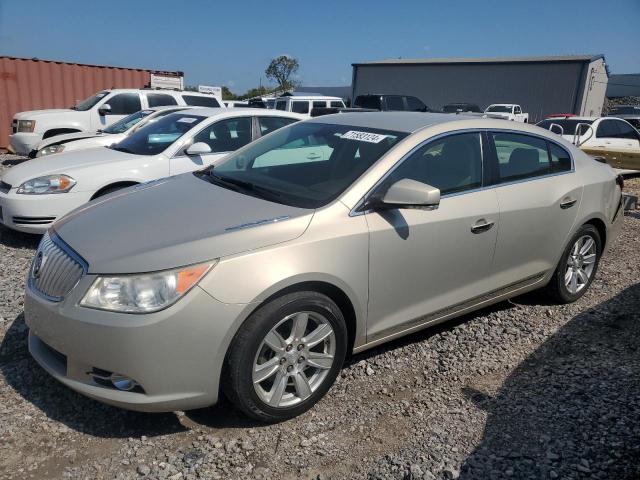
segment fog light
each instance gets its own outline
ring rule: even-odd
[[[134,380],[121,374],[113,373],[110,377],[111,383],[112,381],[113,386],[119,390],[125,391],[129,391],[135,388],[137,384]]]

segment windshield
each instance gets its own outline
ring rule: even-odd
[[[303,208],[319,208],[337,197],[394,145],[408,134],[362,127],[315,123],[295,124],[277,131],[228,156],[225,161],[209,171],[209,176],[227,183],[244,184],[248,194],[262,193],[265,198],[276,202]]]
[[[357,96],[354,102],[354,106],[356,107],[372,109],[379,110],[381,109],[380,100],[379,96],[366,95],[362,96]]]
[[[608,115],[610,116],[621,115],[640,115],[640,107],[626,106],[622,107],[617,107],[612,109]]]
[[[191,115],[184,113],[173,113],[150,123],[133,133],[123,140],[110,147],[115,150],[140,155],[155,155],[162,152],[191,129],[207,117]]]
[[[73,109],[79,111],[85,111],[90,109],[99,102],[99,101],[110,93],[109,91],[102,91],[90,97],[83,101],[78,103]]]
[[[549,130],[552,124],[559,125],[562,129],[562,133],[560,133],[560,129],[558,127],[554,126],[552,130],[555,133],[565,135],[574,135],[578,124],[583,124],[581,127],[580,135],[587,133],[588,129],[584,124],[591,125],[593,122],[593,120],[564,119],[547,119],[538,123],[537,126]]]
[[[490,105],[485,111],[485,112],[506,113],[511,113],[512,111],[512,106],[498,105]]]
[[[123,133],[128,130],[139,122],[145,117],[149,115],[154,112],[151,110],[141,110],[119,120],[103,130],[104,133],[113,134]]]

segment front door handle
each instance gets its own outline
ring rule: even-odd
[[[471,232],[475,234],[477,234],[485,232],[491,229],[493,226],[495,222],[491,221],[487,221],[487,220],[483,218],[484,219],[479,219],[471,228]]]
[[[321,158],[321,155],[317,153],[309,153],[306,158],[310,160],[315,160]]]
[[[576,204],[577,203],[577,199],[569,197],[565,197],[560,203],[560,208],[562,209],[566,209],[570,208]]]

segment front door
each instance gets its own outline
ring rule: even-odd
[[[171,175],[175,175],[202,169],[219,161],[227,155],[252,141],[252,117],[234,117],[215,122],[206,126],[193,136],[193,139],[185,142],[186,147],[182,149],[171,159],[170,166]],[[186,155],[186,149],[189,145],[201,142],[208,144],[211,149],[211,153],[200,155]]]
[[[410,155],[379,187],[382,192],[398,180],[409,178],[440,188],[442,197],[438,209],[398,209],[368,212],[366,216],[370,231],[370,268],[369,283],[370,293],[366,340],[372,341],[412,328],[461,308],[493,289],[487,278],[490,273],[498,229],[498,207],[495,190],[483,188],[481,135],[477,133],[460,133],[433,140]]]

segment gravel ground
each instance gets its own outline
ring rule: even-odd
[[[603,263],[590,290],[578,303],[564,306],[550,305],[536,293],[520,297],[351,358],[327,397],[303,417],[268,427],[245,419],[228,403],[197,411],[162,414],[144,414],[122,411],[81,397],[53,381],[28,355],[22,305],[24,278],[38,238],[0,229],[0,478],[124,478],[197,479],[201,478],[416,479],[563,478],[640,479],[640,285],[637,278],[640,271],[640,212],[627,214],[620,239]],[[628,180],[626,190],[640,194],[640,178]],[[15,163],[15,157],[1,155],[0,172]]]

